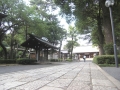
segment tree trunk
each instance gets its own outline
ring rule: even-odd
[[[105,1],[107,0],[101,0],[101,4],[103,13],[103,26],[105,37],[105,44],[113,43],[112,33],[111,24],[110,17],[109,8],[105,6]]]
[[[99,46],[99,55],[104,55],[104,51],[103,46]]]
[[[73,38],[74,38],[72,34],[72,42],[71,53],[71,58],[72,60],[73,50],[73,44],[74,46],[73,42]]]
[[[104,53],[104,48],[103,50],[104,42],[104,35],[102,29],[102,24],[101,19],[102,21],[101,17],[101,13],[100,2],[99,5],[99,13],[97,17],[97,22],[98,26],[97,24],[98,28],[98,35],[99,43],[98,41],[99,51],[99,55],[103,55]]]
[[[60,45],[59,52],[59,56],[58,56],[61,60],[61,52],[62,40],[60,40]]]
[[[11,39],[10,52],[10,59],[13,59],[13,40],[14,42],[13,38],[14,34],[13,35],[14,31],[11,35]]]
[[[104,24],[105,36],[105,44],[113,43],[112,33],[111,29],[110,20],[106,18],[106,20],[104,20]]]
[[[0,46],[1,46],[4,52],[4,58],[7,59],[7,51],[5,46],[0,42]]]
[[[27,50],[27,49],[26,47],[21,57],[24,58]]]
[[[21,57],[24,58],[27,50],[29,48],[26,47]],[[25,25],[25,37],[27,41],[27,25]]]
[[[72,59],[73,51],[73,47],[72,45],[71,55],[71,59]]]
[[[6,47],[2,44],[3,38],[5,34],[4,34],[2,29],[0,27],[0,46],[2,47],[4,54],[4,58],[7,59],[7,52]]]

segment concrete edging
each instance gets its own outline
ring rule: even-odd
[[[120,82],[113,77],[103,70],[97,65],[98,69],[111,81],[119,90],[120,88]]]

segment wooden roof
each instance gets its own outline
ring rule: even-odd
[[[22,43],[21,46],[29,48],[37,49],[46,48],[50,48],[59,49],[56,47],[52,44],[47,41],[44,40],[39,38],[38,37],[31,34],[29,34],[29,39]]]

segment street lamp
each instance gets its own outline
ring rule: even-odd
[[[105,5],[107,7],[109,7],[110,17],[111,23],[112,33],[114,46],[114,51],[115,63],[116,67],[118,67],[118,63],[117,52],[115,39],[114,28],[113,19],[112,14],[112,10],[111,6],[115,5],[114,4],[114,0],[106,0]]]

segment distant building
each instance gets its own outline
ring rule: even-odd
[[[97,55],[99,55],[99,51],[97,47],[89,46],[79,46],[81,47],[77,47],[73,49],[74,59],[78,59],[83,58],[83,57],[85,54],[87,58],[92,58]],[[61,50],[62,58],[65,59],[69,57],[69,53],[68,50]]]
[[[68,50],[61,50],[61,58],[64,60],[68,58],[69,58],[69,54]]]
[[[97,47],[89,46],[79,46],[81,47],[77,47],[73,49],[73,54],[77,54],[75,55],[78,56],[81,58],[84,56],[82,55],[86,55],[87,58],[92,58],[96,55],[99,55],[99,51]]]

